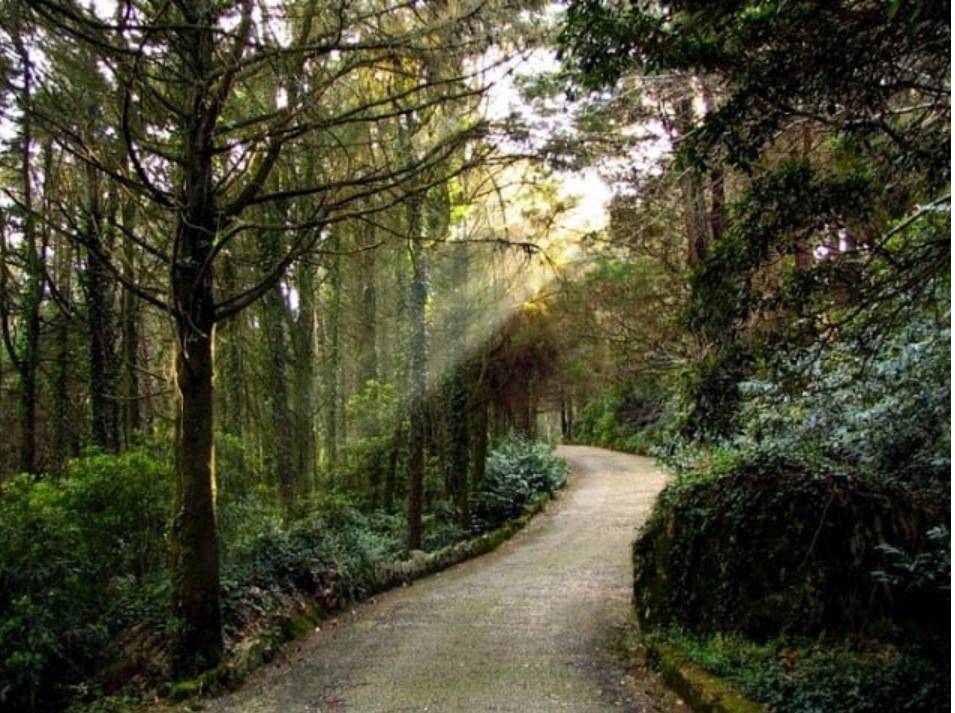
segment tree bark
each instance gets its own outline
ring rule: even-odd
[[[287,376],[286,364],[288,360],[284,326],[288,317],[288,308],[280,282],[276,282],[265,294],[262,301],[263,317],[262,333],[267,361],[267,378],[268,389],[266,397],[270,411],[274,441],[271,448],[272,455],[270,459],[274,477],[286,514],[292,511],[295,495],[294,490],[295,472],[293,465],[292,417],[288,401]],[[281,258],[282,250],[278,236],[274,231],[260,234],[260,262],[267,271]]]
[[[21,198],[24,208],[22,229],[25,252],[26,280],[22,302],[23,346],[19,357],[20,373],[19,409],[20,433],[19,466],[22,472],[33,473],[37,472],[36,451],[36,422],[37,374],[39,359],[40,313],[44,290],[43,266],[44,258],[40,251],[33,212],[34,208],[31,159],[33,141],[30,103],[32,99],[32,64],[26,49],[17,34],[15,41],[23,66],[23,86],[22,90],[23,112],[21,127]]]
[[[484,480],[489,438],[489,404],[485,399],[477,404],[471,420],[473,434],[471,440],[472,450],[471,461],[473,470],[472,475],[472,483],[477,484]]]
[[[215,115],[210,113],[207,88],[212,66],[214,41],[214,15],[209,5],[203,4],[196,14],[194,26],[183,32],[184,52],[193,82],[189,90],[191,111],[185,118],[184,134],[187,142],[176,233],[177,259],[172,265],[171,286],[177,332],[176,381],[180,400],[176,436],[177,495],[171,542],[174,613],[178,621],[173,664],[178,675],[190,675],[219,663],[223,648],[220,602],[219,549],[215,501],[213,372],[214,304],[212,257],[218,223],[214,194],[213,160]]]
[[[245,420],[245,402],[243,395],[246,382],[243,365],[243,358],[241,341],[242,315],[238,315],[224,325],[224,329],[217,329],[217,336],[220,341],[217,381],[219,385],[219,404],[222,409],[220,421],[223,431],[231,436],[242,437]],[[233,294],[239,290],[235,260],[231,254],[227,252],[222,255],[221,283],[224,294]]]
[[[691,166],[685,169],[680,182],[684,206],[684,220],[687,239],[687,264],[691,268],[700,262],[707,248],[710,226],[710,217],[707,212],[704,191],[703,178],[699,169]],[[678,100],[676,110],[676,127],[678,137],[686,136],[692,128],[694,117],[692,82],[688,82],[687,93]]]
[[[452,304],[448,330],[450,362],[448,366],[450,374],[446,395],[448,439],[450,448],[448,463],[450,492],[457,509],[460,526],[466,530],[470,525],[469,488],[468,477],[470,454],[470,430],[469,426],[471,394],[465,366],[467,321],[466,290],[470,262],[467,243],[458,240],[452,247]]]
[[[58,310],[55,320],[55,331],[56,351],[52,379],[52,414],[53,438],[51,471],[60,474],[64,472],[68,455],[75,450],[74,445],[75,441],[71,415],[71,405],[69,392],[71,371],[70,330],[74,305],[70,304]],[[72,274],[72,248],[67,244],[60,244],[55,255],[55,278],[60,292],[66,300],[72,292],[71,278]]]
[[[176,361],[177,386],[180,400],[176,444],[177,485],[175,517],[172,533],[174,612],[179,621],[179,632],[175,653],[176,673],[188,675],[216,664],[221,657],[223,646],[221,628],[218,533],[216,520],[213,430],[213,296],[211,268],[207,264],[208,254],[212,247],[213,223],[200,217],[180,223],[179,234],[187,258],[174,270],[173,287],[177,305],[184,313],[177,318],[178,351]]]
[[[124,436],[124,446],[129,449],[132,445],[137,433],[142,429],[142,414],[140,406],[139,361],[139,336],[140,303],[131,290],[124,290],[122,297],[122,310],[121,314],[122,326],[122,392],[123,396],[122,413],[122,428]],[[125,269],[129,278],[135,282],[136,278],[136,259],[132,241],[125,241],[126,251],[126,262]]]
[[[409,310],[412,328],[410,350],[411,409],[410,414],[408,520],[408,550],[416,550],[421,548],[423,493],[425,462],[425,446],[427,435],[427,394],[428,368],[426,311],[428,292],[428,265],[421,227],[422,199],[419,195],[408,198],[409,231],[412,257],[412,275]]]
[[[325,430],[325,465],[330,474],[337,467],[338,461],[339,431],[338,427],[340,419],[339,408],[341,397],[341,323],[342,291],[341,250],[342,243],[340,233],[337,229],[332,239],[332,254],[329,268],[330,288],[331,293],[327,312],[328,322],[325,359],[326,363]]]
[[[296,266],[296,284],[299,300],[297,317],[295,321],[295,338],[293,342],[295,357],[294,373],[295,393],[296,442],[295,446],[298,489],[307,494],[313,489],[314,481],[316,442],[313,421],[313,394],[315,387],[315,283],[314,266],[307,257]]]
[[[379,373],[377,339],[377,299],[376,276],[376,252],[373,247],[375,236],[367,233],[363,238],[360,244],[363,250],[360,261],[361,279],[360,326],[360,350],[357,374],[357,388],[361,390],[368,381],[378,379]]]
[[[118,413],[116,397],[116,377],[113,322],[112,293],[108,270],[101,256],[109,247],[105,245],[98,171],[90,164],[86,164],[86,226],[87,262],[83,282],[85,288],[89,339],[89,378],[92,437],[93,444],[113,453],[118,449]]]
[[[724,228],[725,186],[723,166],[715,162],[709,173],[709,186],[708,186],[710,201],[708,209],[708,220],[710,231],[709,239],[713,242],[719,242],[722,236]],[[712,89],[707,79],[700,79],[701,95],[704,111],[704,115],[710,112],[714,105],[714,99]]]

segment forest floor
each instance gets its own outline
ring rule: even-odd
[[[240,690],[206,703],[205,710],[217,713],[366,713],[551,712],[600,713],[607,711],[671,712],[682,708],[666,695],[655,675],[633,665],[623,644],[631,632],[631,543],[665,480],[651,460],[590,447],[561,447],[573,474],[562,497],[520,533],[492,553],[373,599],[323,623],[319,631],[287,647],[276,662],[255,672]]]

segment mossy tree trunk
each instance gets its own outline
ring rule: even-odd
[[[102,256],[110,250],[104,229],[99,171],[91,164],[86,164],[86,224],[84,240],[87,246],[86,266],[82,281],[85,293],[89,344],[89,381],[92,443],[108,451],[115,452],[119,447],[117,394],[116,390],[117,376],[111,278]]]

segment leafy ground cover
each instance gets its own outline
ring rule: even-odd
[[[927,713],[949,710],[950,686],[947,663],[943,666],[937,654],[914,647],[901,648],[865,640],[835,643],[801,639],[775,638],[760,644],[742,636],[718,634],[700,635],[677,629],[665,629],[652,634],[649,641],[668,644],[680,657],[730,682],[753,700],[758,701],[777,713],[879,713],[885,710]]]

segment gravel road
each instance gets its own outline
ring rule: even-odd
[[[240,690],[205,704],[212,713],[393,713],[547,712],[600,713],[611,711],[662,713],[676,708],[653,695],[658,687],[649,673],[627,667],[619,647],[630,615],[630,545],[665,480],[649,459],[588,447],[567,446],[560,449],[574,473],[563,495],[525,529],[494,552],[369,601],[323,624],[319,631],[286,648],[278,661],[255,672]]]

